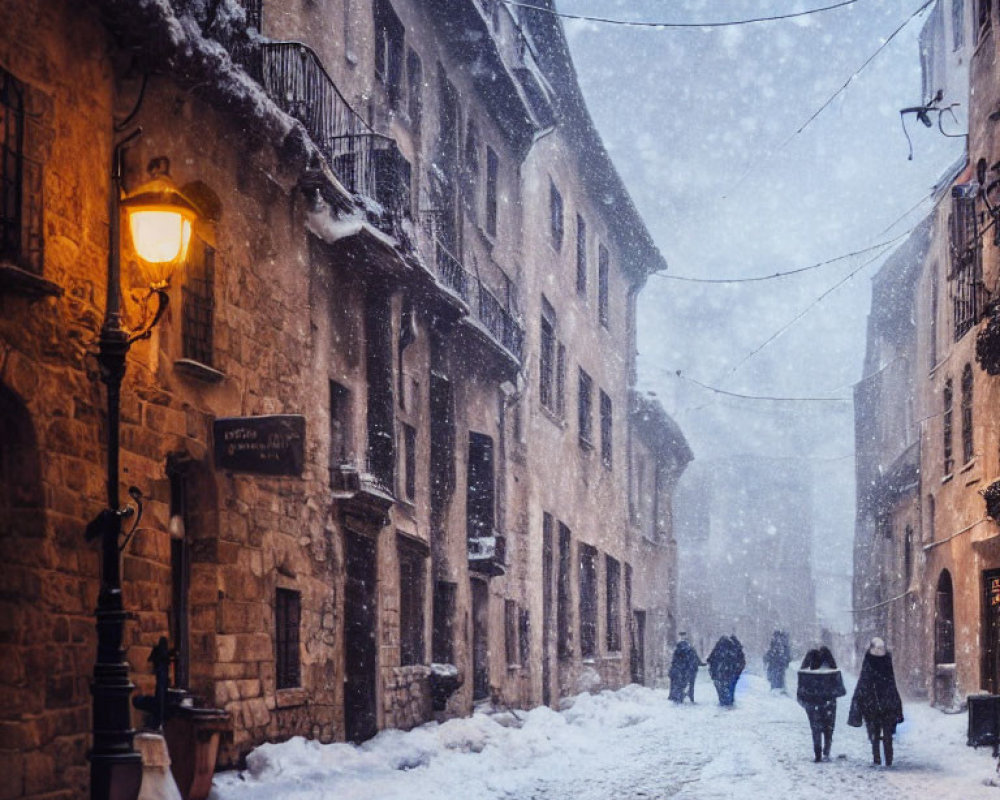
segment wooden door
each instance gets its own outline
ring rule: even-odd
[[[345,537],[345,563],[346,569],[344,623],[345,675],[344,697],[345,713],[345,734],[348,741],[359,742],[371,738],[377,731],[376,708],[377,688],[376,609],[376,552],[374,540],[349,532]]]
[[[982,688],[993,694],[1000,694],[1000,569],[983,572],[983,611],[982,634],[983,647]]]
[[[473,646],[473,700],[486,699],[490,695],[489,676],[488,615],[488,586],[485,581],[477,580],[471,580],[472,604]]]

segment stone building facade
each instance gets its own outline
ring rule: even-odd
[[[934,196],[935,206],[925,223],[927,239],[925,254],[911,253],[905,275],[915,272],[912,305],[896,309],[895,325],[912,318],[912,340],[903,346],[913,354],[911,393],[885,396],[880,410],[890,418],[900,419],[906,405],[906,440],[915,442],[919,484],[908,494],[906,519],[884,528],[885,545],[874,571],[896,576],[895,588],[905,591],[880,598],[881,621],[898,637],[903,631],[891,621],[905,618],[905,645],[898,642],[897,671],[907,675],[912,690],[946,709],[960,708],[966,694],[982,690],[1000,692],[1000,570],[998,517],[1000,512],[990,498],[1000,492],[999,367],[996,363],[1000,251],[996,237],[998,188],[1000,74],[996,40],[999,11],[989,2],[959,3],[940,2],[928,25],[941,18],[949,22],[951,36],[923,36],[932,46],[963,50],[959,75],[965,77],[969,102],[967,150],[958,166],[944,178]],[[924,86],[952,97],[964,93],[953,72],[927,68],[947,60],[924,51]],[[858,476],[879,462],[874,452],[859,452]],[[855,553],[866,551],[862,538],[873,534],[859,530]],[[866,611],[869,599],[855,595],[855,605]],[[899,581],[909,565],[911,580]]]
[[[302,735],[325,741],[366,739],[383,727],[411,728],[437,714],[466,714],[481,699],[528,707],[581,689],[618,686],[658,671],[640,647],[669,629],[673,564],[669,514],[641,541],[633,533],[643,482],[636,460],[659,464],[653,492],[663,499],[690,456],[679,430],[663,417],[641,423],[667,432],[633,447],[635,298],[649,273],[665,267],[589,121],[559,24],[549,15],[473,0],[458,3],[373,0],[133,3],[18,0],[0,10],[0,78],[4,190],[0,266],[0,544],[3,548],[0,745],[5,797],[82,797],[86,791],[99,557],[82,532],[104,505],[107,415],[94,355],[107,290],[112,151],[139,125],[124,154],[126,192],[144,183],[146,165],[165,166],[199,212],[185,269],[171,281],[169,308],[151,334],[130,346],[122,392],[120,478],[142,498],[143,516],[122,554],[126,653],[139,694],[154,689],[149,657],[161,636],[175,649],[171,679],[200,703],[229,715],[218,764],[235,765],[257,744]],[[121,255],[125,326],[140,329],[154,305],[126,234]]]
[[[871,312],[868,319],[867,344],[862,378],[854,389],[857,496],[853,586],[855,649],[862,653],[871,637],[882,636],[895,654],[898,684],[912,697],[925,689],[926,673],[920,669],[924,622],[917,590],[923,563],[917,552],[920,528],[920,448],[914,398],[918,371],[915,304],[917,281],[930,244],[930,222],[925,220],[884,264],[873,280]]]

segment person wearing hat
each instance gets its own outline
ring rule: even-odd
[[[895,681],[891,655],[883,639],[876,637],[870,641],[854,693],[848,718],[848,725],[859,727],[864,723],[872,746],[873,764],[882,764],[879,742],[882,742],[886,766],[891,766],[893,761],[893,737],[897,724],[904,722],[901,699]]]

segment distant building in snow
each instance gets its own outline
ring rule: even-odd
[[[810,468],[805,460],[740,455],[729,458],[694,462],[682,478],[675,497],[675,533],[679,549],[678,625],[687,630],[701,652],[711,647],[718,636],[735,632],[744,644],[750,666],[758,664],[775,628],[789,632],[795,653],[803,650],[818,640],[812,561],[813,486]]]

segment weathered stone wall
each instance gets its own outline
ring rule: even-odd
[[[432,706],[428,678],[431,670],[425,664],[392,668],[390,677],[385,683],[383,694],[383,702],[385,710],[385,727],[408,730],[430,720],[432,716]]]

